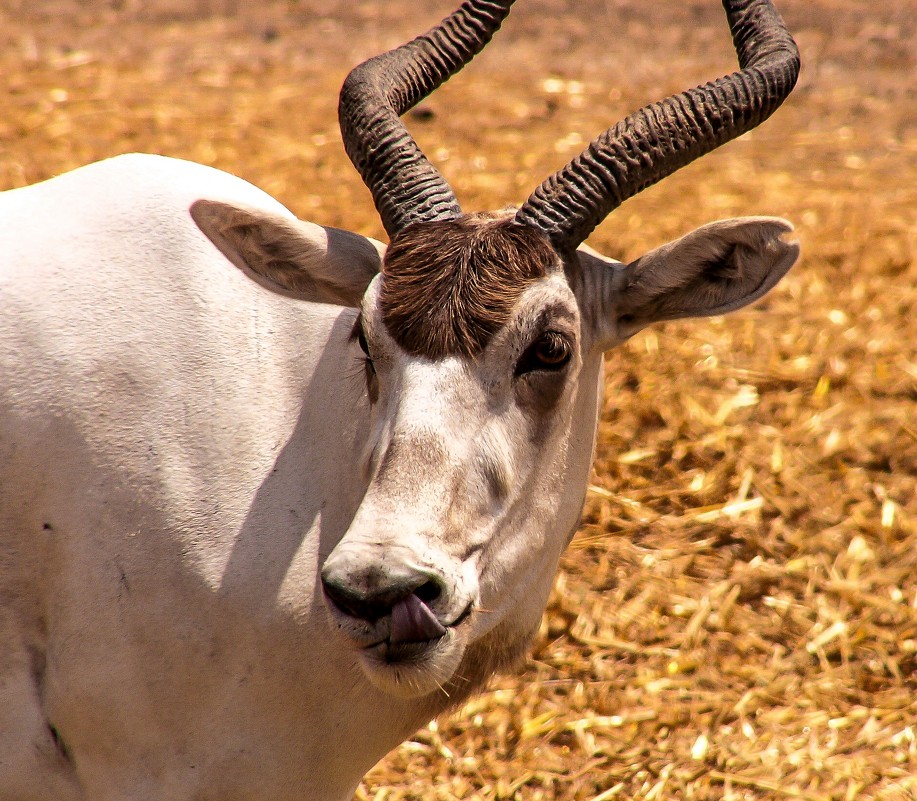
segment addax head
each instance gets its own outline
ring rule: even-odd
[[[799,59],[792,39],[769,0],[724,1],[742,69],[731,76],[653,104],[604,132],[577,158],[543,183],[515,213],[465,215],[442,177],[420,151],[398,118],[480,52],[507,14],[512,0],[469,0],[431,32],[355,68],[341,90],[340,117],[346,150],[369,187],[391,240],[386,252],[351,234],[202,202],[194,207],[195,220],[230,257],[301,297],[357,307],[350,347],[363,357],[372,423],[362,462],[365,497],[349,529],[322,566],[322,584],[332,625],[353,648],[369,680],[382,691],[406,697],[444,691],[461,698],[491,672],[520,656],[539,621],[559,557],[578,520],[592,457],[603,351],[657,320],[717,314],[745,305],[768,291],[792,265],[799,250],[782,239],[790,224],[775,218],[746,218],[713,223],[624,265],[579,246],[602,219],[626,198],[761,122],[778,107],[795,83]]]

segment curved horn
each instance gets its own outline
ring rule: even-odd
[[[370,189],[386,230],[391,237],[410,223],[455,218],[461,214],[460,206],[447,182],[425,157],[398,117],[442,84],[480,52],[500,26],[514,0],[467,0],[455,12],[425,34],[400,47],[368,60],[351,71],[342,87],[339,104],[339,120],[346,152]]]
[[[741,69],[731,75],[644,107],[600,135],[575,159],[544,182],[517,211],[516,220],[543,230],[558,250],[575,249],[611,211],[628,198],[717,147],[757,126],[775,111],[794,87],[799,69],[799,55],[794,41],[770,0],[723,0]]]

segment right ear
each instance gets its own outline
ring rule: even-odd
[[[198,227],[228,259],[264,286],[306,301],[358,307],[368,285],[379,271],[385,246],[373,239],[340,229],[328,228],[275,213],[208,200],[198,200],[191,206],[190,213]]]
[[[710,223],[674,241],[653,250],[629,264],[611,262],[588,248],[578,251],[583,287],[578,293],[583,308],[588,309],[597,344],[607,350],[653,322],[689,317],[699,317],[723,314],[740,308],[763,296],[786,274],[799,255],[799,245],[782,238],[794,229],[787,221],[772,217],[745,217]],[[584,289],[590,285],[604,287],[598,293]]]

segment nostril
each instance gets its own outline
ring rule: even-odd
[[[381,598],[368,596],[344,584],[323,578],[322,583],[325,594],[330,601],[341,611],[353,617],[372,622],[390,613],[392,605],[388,598]]]
[[[424,604],[432,603],[444,593],[442,584],[426,575],[411,574],[402,576],[389,576],[384,580],[376,574],[370,582],[368,576],[335,575],[334,571],[323,571],[322,586],[327,599],[342,612],[350,616],[372,623],[390,614],[394,607],[412,595]]]
[[[437,581],[429,580],[414,590],[414,593],[419,599],[428,604],[434,601],[442,595],[442,587]]]

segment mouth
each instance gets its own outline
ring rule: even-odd
[[[449,623],[441,622],[424,600],[413,594],[395,604],[390,613],[373,621],[351,616],[325,594],[325,601],[333,626],[353,647],[362,670],[371,683],[384,692],[401,697],[415,697],[442,689],[457,669],[468,642],[468,623],[473,611],[472,601]]]
[[[470,600],[465,608],[450,622],[446,623],[440,621],[427,602],[416,593],[411,594],[396,603],[387,614],[371,618],[356,616],[341,606],[324,591],[324,602],[336,629],[346,636],[359,649],[377,649],[384,645],[393,653],[412,654],[435,643],[460,626],[471,616],[473,604]]]
[[[428,658],[429,654],[449,636],[448,632],[440,637],[424,641],[400,643],[394,643],[387,639],[375,644],[361,649],[361,655],[383,665],[406,665],[415,664]]]

